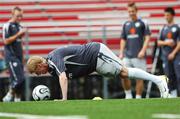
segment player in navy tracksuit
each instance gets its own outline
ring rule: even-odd
[[[3,101],[7,102],[12,101],[20,101],[21,99],[20,91],[24,80],[23,63],[23,54],[22,41],[22,37],[26,31],[27,30],[21,27],[20,22],[22,18],[23,12],[19,7],[15,7],[12,11],[12,17],[8,22],[3,25],[3,39],[4,45],[5,59],[7,64],[9,68],[10,74],[11,84],[10,89],[6,95],[3,99]]]
[[[161,46],[161,52],[162,50],[161,58],[163,62],[163,66],[165,74],[169,77],[170,81],[169,86],[171,93],[172,91],[172,96],[176,97],[177,95],[177,90],[176,90],[177,88],[180,95],[180,47],[180,28],[177,23],[176,25],[174,22],[174,19],[175,13],[174,9],[169,7],[165,9],[165,16],[167,23],[161,30],[160,35],[158,42],[158,46]]]

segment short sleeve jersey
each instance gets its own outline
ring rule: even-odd
[[[179,41],[180,41],[180,27],[176,24],[174,24],[170,26],[166,25],[161,29],[160,34],[159,40],[165,41],[172,40],[176,43],[175,44]],[[174,48],[169,46],[163,46],[162,48],[161,46],[162,53],[162,57],[167,58],[168,55],[172,52]]]
[[[47,60],[49,67],[49,73],[54,76],[58,76],[63,72],[65,72],[68,78],[74,78],[86,75],[95,71],[97,62],[97,58],[100,47],[100,44],[98,43],[93,42],[83,45],[75,45],[58,48],[54,50],[48,54]]]
[[[11,43],[7,45],[6,44],[4,49],[5,51],[5,58],[7,62],[8,62],[14,59],[14,58],[18,58],[21,62],[22,60],[23,55],[22,42],[21,37],[18,38],[14,41]],[[19,32],[19,30],[23,27],[18,23],[16,23],[8,22],[4,24],[3,27],[3,40],[5,40],[10,37],[14,35]]]
[[[151,34],[150,31],[149,27],[146,21],[144,20],[139,19],[135,21],[128,21],[124,23],[121,35],[121,38],[125,40],[126,41],[125,52],[124,52],[126,57],[131,58],[136,58],[139,52],[143,46],[145,36]]]

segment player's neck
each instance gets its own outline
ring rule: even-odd
[[[170,26],[174,25],[174,21],[173,20],[169,22],[168,21],[167,25]]]
[[[132,19],[130,20],[134,22],[138,20],[138,17],[137,16],[132,18],[130,18]]]
[[[16,20],[12,18],[9,20],[9,22],[16,23]]]

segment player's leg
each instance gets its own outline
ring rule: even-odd
[[[146,71],[146,60],[144,59],[133,58],[132,60],[131,58],[132,65],[133,67],[141,69],[145,71]],[[135,87],[136,91],[136,97],[137,99],[142,98],[142,94],[144,87],[144,81],[142,80],[136,80],[136,89]]]
[[[15,67],[14,68],[15,73],[17,77],[17,83],[14,87],[15,91],[15,96],[14,101],[17,102],[21,101],[22,88],[23,88],[25,78],[24,74],[24,70],[22,62],[21,63],[18,59],[17,62],[18,65]]]
[[[131,80],[125,79],[121,79],[122,84],[125,94],[125,99],[132,99],[133,98],[131,88]],[[124,66],[132,67],[131,62],[131,60],[130,59],[125,57],[124,59],[123,57],[123,63],[126,65]]]
[[[10,86],[8,91],[5,96],[4,96],[2,100],[4,101],[2,102],[10,102],[14,100],[15,91],[13,90],[12,85],[14,79],[13,76],[9,63],[8,64],[8,68],[10,75],[9,80],[10,78]]]
[[[125,94],[125,99],[132,99],[133,98],[131,88],[131,81],[127,79],[121,79],[122,84]]]
[[[9,90],[3,98],[2,101],[5,102],[9,102],[13,101],[14,97],[14,90],[10,87],[9,86]]]
[[[119,66],[120,68],[123,64],[119,59],[108,47],[103,44],[100,44],[100,50],[98,54],[97,61],[96,71],[101,74],[105,76],[111,76],[115,77],[114,76],[119,74],[120,72],[121,71],[117,70],[117,67],[119,70]]]
[[[177,85],[176,80],[177,82],[174,70],[173,62],[171,62],[167,60],[164,59],[163,62],[163,69],[166,76],[167,74],[168,79],[169,77],[169,82],[168,86],[170,90],[171,96],[173,97],[177,97],[177,92],[176,88],[177,90]]]
[[[167,87],[168,78],[164,76],[159,76],[153,75],[143,70],[136,68],[128,68],[124,67],[121,69],[120,76],[121,78],[136,79],[146,80],[154,82],[158,87],[160,91],[161,95],[161,97],[166,98],[170,97],[169,92],[168,85]]]
[[[176,76],[177,82],[178,97],[179,95],[180,97],[180,52],[176,57],[174,61],[174,68]]]
[[[13,100],[11,99],[13,96],[15,102],[16,101],[20,101],[21,99],[21,88],[25,78],[24,77],[23,66],[21,62],[19,60],[15,59],[13,61],[9,62],[10,72],[11,78],[12,76],[11,80],[12,78],[11,84],[11,88],[8,92],[7,94],[3,99],[4,102],[8,102]]]
[[[142,80],[136,80],[136,88],[135,86],[136,93],[136,97],[134,98],[138,99],[141,99],[142,98],[142,94],[144,87],[144,81]]]
[[[108,77],[112,77],[119,76],[120,70],[123,65],[123,64],[117,56],[107,47],[103,44],[100,44],[100,49],[97,60],[97,65],[96,70],[98,73]],[[128,93],[131,97],[132,99],[131,91],[131,89],[129,93]],[[129,79],[124,78],[123,79],[127,81]],[[123,86],[123,87],[127,88],[125,87],[131,87],[129,86]],[[125,93],[127,93],[126,91]]]
[[[117,56],[108,48],[105,45],[101,44],[100,49],[97,60],[97,66],[96,68],[97,72],[106,76],[119,75],[120,75],[121,79],[135,79],[148,80],[154,82],[158,87],[160,91],[161,95],[161,97],[165,98],[169,97],[169,90],[167,84],[167,80],[169,79],[163,76],[156,76],[149,73],[147,73],[147,72],[137,68],[126,68]]]

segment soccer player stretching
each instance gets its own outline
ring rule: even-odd
[[[38,56],[31,56],[27,62],[27,67],[30,73],[34,73],[38,75],[42,74],[46,74],[48,71],[51,75],[56,76],[58,76],[60,85],[62,92],[62,100],[67,100],[68,84],[68,79],[73,78],[84,76],[96,71],[100,74],[104,75],[105,76],[113,76],[118,75],[122,79],[137,79],[148,80],[154,82],[158,87],[160,91],[161,95],[161,97],[165,98],[169,97],[169,90],[167,86],[167,78],[163,76],[156,76],[148,73],[140,69],[136,68],[128,68],[125,66],[123,64],[120,60],[108,47],[101,43],[92,42],[84,45],[75,45],[63,47],[58,48],[49,53],[46,59],[42,57]]]

